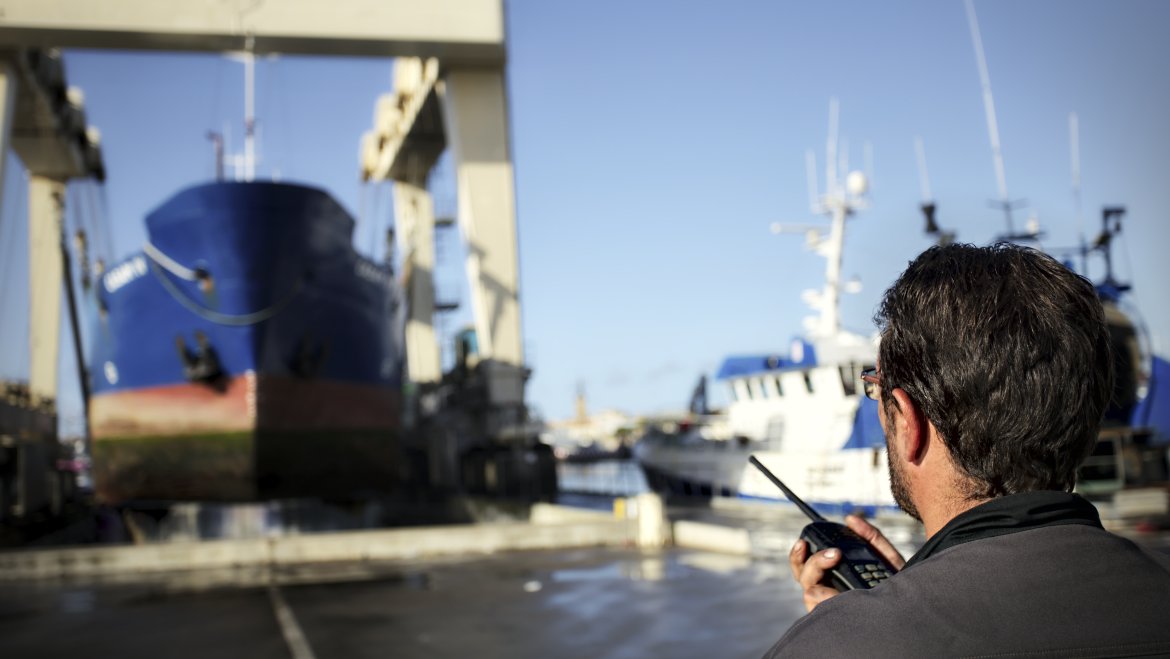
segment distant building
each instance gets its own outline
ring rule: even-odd
[[[575,415],[572,419],[547,421],[542,436],[542,440],[553,447],[558,456],[563,457],[587,447],[602,451],[613,451],[633,441],[640,419],[617,410],[603,410],[590,415],[587,408],[584,386],[579,383],[575,403]]]

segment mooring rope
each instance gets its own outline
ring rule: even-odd
[[[299,278],[289,292],[279,301],[263,309],[245,314],[228,314],[206,308],[190,298],[170,280],[160,267],[167,267],[162,262],[158,261],[151,255],[151,268],[156,277],[171,296],[185,308],[200,317],[217,324],[232,326],[244,326],[256,324],[272,318],[283,310],[304,287],[305,278]],[[177,267],[191,273],[189,280],[195,280],[195,272],[171,261]],[[183,277],[178,273],[174,273],[178,276]]]
[[[198,276],[196,270],[182,265],[164,253],[147,239],[143,247],[143,251],[151,258],[153,262],[161,266],[179,278],[189,281],[195,281]]]

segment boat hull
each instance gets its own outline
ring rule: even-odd
[[[91,407],[95,493],[100,501],[114,503],[129,500],[203,500],[232,501],[301,496],[345,497],[358,492],[393,489],[397,482],[399,398],[397,390],[342,382],[306,382],[288,378],[249,374],[233,379],[221,392],[202,385],[180,384],[95,396]]]
[[[651,489],[669,496],[698,497],[726,497],[757,500],[791,505],[781,492],[747,461],[753,454],[771,471],[809,504],[825,514],[844,514],[861,511],[869,515],[899,510],[890,493],[888,461],[884,449],[850,449],[822,453],[772,452],[751,443],[744,445],[726,441],[704,441],[703,445],[635,447],[635,453]]]
[[[101,501],[115,503],[130,500],[246,500],[292,496],[342,497],[368,491],[393,489],[397,481],[403,353],[402,312],[396,280],[388,269],[355,253],[352,246],[353,221],[326,193],[306,187],[272,184],[215,184],[182,191],[147,218],[149,246],[109,269],[98,288],[92,365],[93,383],[90,416],[96,494]]]

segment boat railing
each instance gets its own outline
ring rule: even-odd
[[[1127,487],[1165,483],[1170,476],[1168,465],[1170,458],[1167,447],[1152,444],[1153,433],[1149,429],[1127,426],[1103,427],[1091,454],[1082,464],[1078,471],[1076,490],[1087,496],[1105,496]]]

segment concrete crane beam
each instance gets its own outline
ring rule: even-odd
[[[331,0],[284,0],[264,2],[227,2],[215,0],[0,0],[0,44],[28,47],[99,48],[221,52],[245,50],[248,37],[253,38],[252,48],[256,54],[277,53],[319,55],[440,57],[446,64],[501,66],[505,56],[503,11],[500,0]]]
[[[362,152],[362,175],[365,180],[390,180],[425,187],[427,177],[447,145],[440,104],[435,88],[440,76],[440,65],[437,59],[400,58],[394,61],[394,91],[379,98],[375,108],[372,130],[363,135]]]
[[[0,59],[0,155],[7,154],[11,144],[10,136],[17,100],[19,96],[19,78],[14,65],[11,61]],[[0,182],[4,181],[7,157],[0,157]]]
[[[478,369],[485,378],[489,403],[503,410],[518,410],[523,404],[528,371],[524,363],[520,312],[518,258],[513,172],[508,137],[506,90],[502,68],[478,68],[440,67],[436,60],[402,59],[396,60],[394,92],[378,100],[372,130],[363,138],[362,171],[367,180],[395,180],[396,189],[395,213],[400,226],[415,226],[408,206],[418,195],[443,148],[450,147],[456,175],[458,221],[467,253],[466,266],[475,326]],[[419,359],[415,350],[434,338],[429,318],[434,305],[434,286],[422,282],[432,268],[429,230],[425,235],[416,232],[404,246],[409,271],[418,268],[409,303],[423,311],[413,315],[418,340],[408,352],[408,361]],[[431,364],[430,347],[421,361]],[[420,264],[412,261],[419,256],[428,259]]]
[[[409,379],[415,383],[437,384],[442,377],[439,350],[433,326],[433,317],[435,310],[435,294],[433,276],[435,262],[433,200],[424,187],[398,181],[394,186],[394,204],[398,237],[405,249],[403,279],[409,305],[405,331]]]
[[[19,92],[4,100],[7,144],[19,157],[30,174],[62,181],[74,178],[93,177],[103,181],[105,174],[97,130],[87,125],[84,98],[79,90],[67,87],[63,65],[57,53],[35,49],[0,51],[0,57],[8,76],[15,81]]]
[[[29,174],[28,238],[29,262],[29,387],[34,404],[51,403],[57,396],[58,352],[65,265],[63,258],[63,207],[66,180],[81,177],[104,178],[104,167],[96,131],[87,127],[81,92],[68,89],[59,54],[33,49],[0,50],[0,155],[10,147],[19,157]],[[84,363],[78,351],[78,363]]]
[[[62,229],[65,186],[61,181],[34,175],[29,180],[29,209],[28,224],[29,246],[29,345],[30,363],[29,386],[34,404],[55,401],[58,390],[58,349],[60,337],[63,290]]]
[[[518,286],[519,281],[513,169],[509,152],[506,97],[503,70],[458,70],[447,74],[440,89],[445,121],[456,170],[459,225],[467,248],[467,266],[480,358],[524,370]],[[524,376],[518,370],[514,376],[501,380],[491,393],[494,403],[516,403],[522,401]]]

